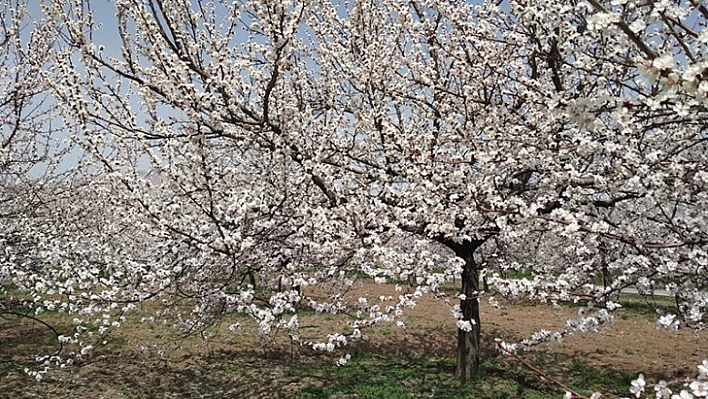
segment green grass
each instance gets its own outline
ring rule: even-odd
[[[421,358],[404,359],[397,357],[357,354],[344,367],[314,365],[296,365],[292,372],[302,378],[317,381],[301,390],[301,398],[313,399],[336,398],[435,398],[526,399],[536,399],[557,398],[563,396],[563,389],[544,381],[531,371],[512,359],[489,357],[482,360],[480,377],[468,385],[461,385],[454,376],[455,360],[450,358],[431,359]],[[559,373],[562,382],[589,396],[594,391],[612,392],[626,388],[634,376],[628,373],[620,373],[592,366],[580,360],[544,355],[534,355],[532,361],[550,374]]]
[[[443,372],[450,365],[443,360],[432,360],[406,361],[389,357],[355,356],[345,367],[339,367],[318,365],[308,366],[298,366],[293,372],[303,377],[313,377],[320,383],[307,386],[301,390],[301,398],[374,398],[463,397],[463,391],[449,372]]]
[[[636,373],[632,373],[599,368],[591,365],[581,359],[576,359],[571,360],[567,367],[567,372],[565,377],[571,384],[583,386],[581,387],[590,393],[597,390],[607,391],[608,387],[613,388],[627,389],[630,385],[632,380],[636,378]],[[620,394],[623,393],[620,389]]]
[[[635,294],[622,294],[620,297],[619,302],[622,306],[619,313],[634,316],[646,316],[648,315],[655,318],[658,311],[664,313],[669,312],[674,314],[677,310],[676,303],[674,297],[665,297],[659,296],[645,297]]]

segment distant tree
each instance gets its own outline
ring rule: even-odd
[[[54,178],[62,156],[66,151],[52,123],[57,114],[50,109],[51,100],[42,76],[55,36],[51,24],[36,27],[29,15],[27,1],[13,0],[0,4],[0,280],[3,291],[13,278],[13,265],[21,264],[27,268],[31,267],[33,256],[26,221],[48,197],[42,195],[42,186]]]
[[[50,21],[35,20],[31,14],[32,2],[21,0],[8,0],[0,3],[0,316],[6,320],[21,320],[30,318],[44,325],[58,335],[54,327],[40,320],[35,310],[37,297],[23,294],[16,295],[17,290],[33,292],[35,285],[42,285],[35,276],[45,264],[40,242],[48,232],[46,226],[51,214],[48,207],[59,193],[56,184],[64,178],[63,161],[71,148],[64,140],[67,135],[57,130],[58,113],[52,108],[54,104],[45,81],[45,73],[48,67],[48,58],[56,43],[57,29]]]

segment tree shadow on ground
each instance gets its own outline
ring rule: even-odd
[[[438,381],[449,386],[454,386],[456,336],[454,328],[432,328],[404,330],[390,330],[373,334],[370,340],[356,340],[332,353],[322,353],[305,344],[291,347],[288,342],[282,342],[266,350],[256,343],[213,346],[193,345],[191,350],[177,350],[166,358],[154,353],[142,354],[128,348],[113,350],[101,348],[79,365],[51,372],[41,383],[36,383],[21,370],[27,365],[18,361],[18,355],[30,360],[28,349],[37,351],[41,342],[48,346],[51,340],[43,335],[27,341],[28,333],[39,333],[34,326],[30,330],[19,328],[0,330],[3,339],[18,344],[12,348],[0,348],[0,355],[6,363],[0,371],[0,398],[96,398],[98,392],[105,398],[300,398],[303,390],[323,388],[340,383],[343,373],[331,372],[338,357],[349,353],[357,369],[348,374],[352,382],[369,378],[391,378],[388,374],[374,375],[383,371],[408,375],[412,371],[420,371],[421,378]],[[499,337],[513,341],[521,338],[490,325],[483,333],[481,353],[483,380],[516,381],[518,389],[549,391],[550,385],[517,361],[501,356],[495,348],[494,338]],[[617,383],[619,375],[623,384],[628,376],[606,369],[600,377],[593,376],[598,370],[576,359],[589,359],[589,354],[561,354],[539,350],[524,354],[524,359],[570,384],[583,383],[592,378],[600,386],[609,382]],[[422,382],[408,378],[404,382],[420,389]]]

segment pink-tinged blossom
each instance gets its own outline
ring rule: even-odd
[[[708,397],[708,381],[704,380],[694,380],[689,385],[690,390],[691,388],[691,393],[696,397]]]

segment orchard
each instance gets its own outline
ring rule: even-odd
[[[439,308],[457,328],[456,377],[473,384],[480,368],[480,338],[485,332],[479,302],[521,299],[557,306],[573,302],[583,307],[582,315],[553,331],[540,331],[522,342],[496,342],[500,352],[510,357],[528,348],[599,331],[613,322],[619,295],[629,287],[646,296],[660,290],[675,299],[675,310],[656,315],[658,329],[704,331],[708,306],[708,136],[708,8],[699,0],[567,0],[531,1],[383,0],[359,1],[83,0],[34,2],[14,0],[0,6],[0,312],[11,312],[18,302],[39,320],[46,311],[62,311],[74,318],[74,333],[57,337],[67,350],[41,356],[39,366],[27,372],[38,379],[94,350],[132,314],[195,335],[235,314],[250,316],[262,341],[284,332],[294,344],[333,353],[337,365],[347,367],[347,345],[381,325],[405,326],[404,315],[421,297],[442,297],[442,286],[457,283],[457,293]],[[684,398],[708,396],[708,364],[705,360],[688,378],[649,387],[641,374],[626,389],[631,397]],[[348,328],[311,340],[302,337],[299,320],[304,311],[349,316]],[[399,285],[385,305],[365,296],[348,302],[342,296],[360,280]],[[141,311],[146,302],[160,305],[148,313]]]

